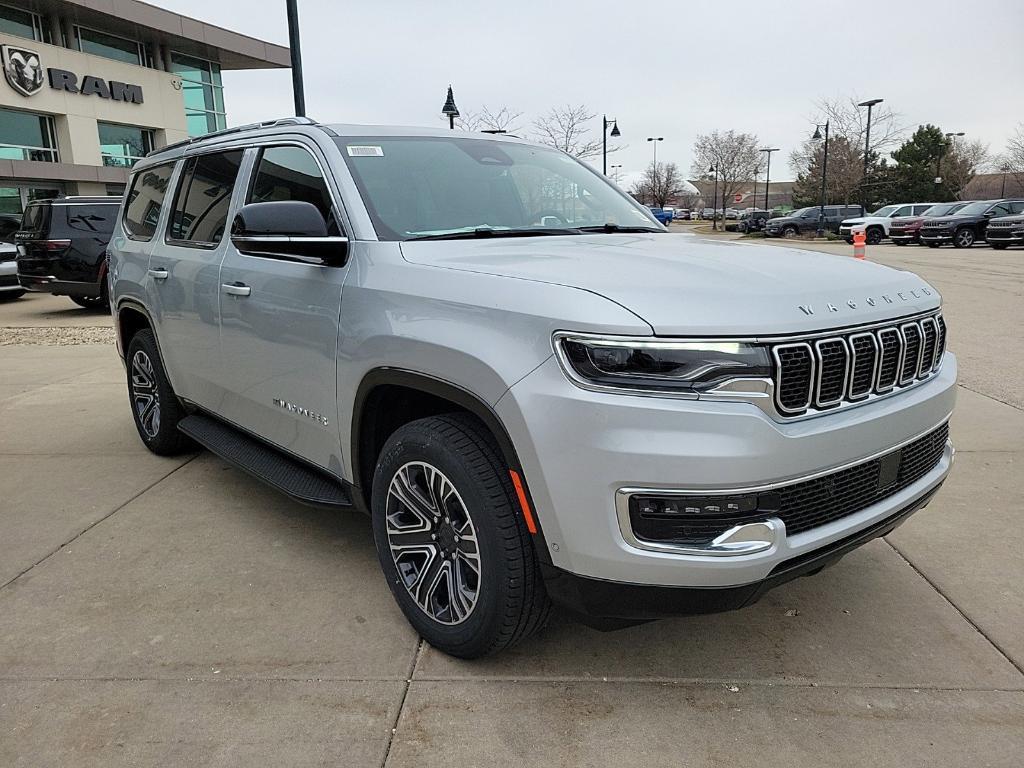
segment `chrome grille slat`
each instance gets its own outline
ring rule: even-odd
[[[946,326],[941,314],[936,313],[893,325],[838,331],[834,335],[810,334],[807,341],[796,340],[780,342],[772,346],[776,408],[782,416],[791,417],[810,411],[833,408],[889,393],[896,388],[905,388],[931,376],[940,366],[945,352]]]

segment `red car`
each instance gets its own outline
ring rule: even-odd
[[[959,201],[957,202],[936,204],[929,208],[921,216],[905,216],[892,219],[889,230],[889,237],[895,245],[903,246],[909,243],[920,243],[919,232],[925,218],[951,215],[971,201]]]

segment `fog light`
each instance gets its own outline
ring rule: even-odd
[[[781,496],[776,492],[715,496],[635,496],[631,498],[632,511],[645,516],[656,517],[690,516],[700,518],[741,516],[761,512],[777,512],[781,505]]]

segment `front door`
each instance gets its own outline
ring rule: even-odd
[[[337,423],[336,386],[336,360],[342,291],[347,268],[315,265],[239,253],[229,241],[220,274],[221,356],[224,368],[225,396],[222,414],[232,422],[321,467],[340,475],[340,435]],[[327,221],[330,234],[342,234],[329,185],[322,168],[327,167],[314,146],[290,144],[258,148],[245,202],[297,200],[316,204]]]

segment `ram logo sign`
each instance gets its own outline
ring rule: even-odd
[[[112,80],[108,81],[92,75],[85,75],[79,80],[79,75],[66,70],[55,68],[48,68],[44,71],[39,54],[31,50],[10,45],[2,45],[2,63],[5,76],[10,86],[23,96],[30,97],[40,92],[47,78],[52,89],[85,96],[94,95],[103,99],[138,104],[144,103],[142,86]]]

